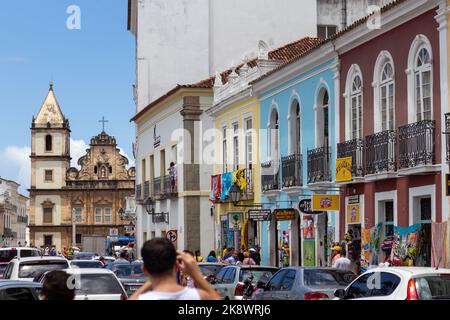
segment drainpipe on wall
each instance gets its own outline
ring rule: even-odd
[[[347,0],[341,0],[341,30],[345,29],[347,26]]]

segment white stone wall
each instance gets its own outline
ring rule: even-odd
[[[133,8],[137,8],[137,12],[132,12],[132,17],[137,16],[137,24],[132,26],[132,31],[137,33],[136,60],[136,100],[138,110],[179,84],[193,83],[228,68],[232,62],[239,62],[244,56],[256,53],[259,40],[265,40],[273,49],[306,36],[316,36],[316,0],[285,0],[281,1],[269,0],[213,0],[181,0],[177,1],[159,0],[134,0]]]

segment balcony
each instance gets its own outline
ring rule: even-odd
[[[169,175],[167,175],[163,177],[163,193],[165,197],[172,197],[176,196],[178,192],[177,189],[177,181],[176,177],[173,177]]]
[[[136,199],[137,201],[141,201],[142,199],[142,186],[140,183],[138,186],[137,184],[135,188],[136,194]]]
[[[17,222],[19,223],[23,223],[27,224],[28,222],[28,216],[18,216],[17,218]]]
[[[162,181],[161,177],[158,177],[153,179],[153,185],[152,194],[152,198],[160,198],[162,195]]]
[[[261,166],[261,176],[262,188],[262,192],[266,192],[280,190],[279,172],[280,166],[278,162],[279,161],[267,161],[269,162],[262,163]]]
[[[311,150],[308,150],[308,184],[318,183],[323,182],[331,182],[331,167],[330,165],[331,151],[330,147],[323,147]]]
[[[302,164],[302,155],[294,154],[286,157],[282,157],[281,161],[282,171],[282,182],[283,188],[287,188],[300,187],[303,185]]]
[[[143,196],[144,200],[148,199],[150,196],[150,183],[149,181],[145,181],[144,186],[144,194]]]
[[[242,192],[241,197],[241,201],[245,201],[254,199],[254,193],[253,195],[254,190],[253,183],[253,171],[250,164],[250,168],[246,168],[244,171],[245,181],[246,179],[246,185]],[[223,201],[218,198],[221,197],[216,195],[214,201]],[[229,199],[224,201],[226,202],[230,200]],[[212,188],[214,188],[213,185]],[[217,175],[213,176],[214,177]]]
[[[400,127],[398,136],[399,144],[399,170],[405,171],[409,171],[412,173],[420,173],[417,171],[436,171],[433,167],[435,164],[435,120],[425,120]]]
[[[353,178],[358,177],[364,177],[364,141],[361,139],[355,139],[337,144],[337,158],[343,158],[352,157],[352,165],[351,170]]]
[[[397,170],[396,159],[396,132],[392,130],[388,130],[371,135],[366,137],[365,144],[365,169],[367,175],[394,172]]]

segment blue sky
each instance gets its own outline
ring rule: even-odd
[[[104,116],[109,120],[105,130],[116,137],[120,146],[128,156],[132,156],[131,145],[134,135],[134,126],[129,121],[135,110],[132,94],[132,85],[134,81],[134,56],[135,48],[133,36],[127,31],[127,0],[22,0],[22,1],[0,1],[0,177],[16,180],[23,185],[22,191],[29,186],[28,151],[31,143],[30,128],[32,116],[36,114],[47,93],[50,80],[54,80],[54,90],[64,114],[70,119],[73,143],[72,154],[77,156],[81,153],[92,136],[101,132],[101,124],[97,121]],[[81,30],[69,30],[65,24],[70,15],[66,12],[69,5],[78,5],[81,11]]]

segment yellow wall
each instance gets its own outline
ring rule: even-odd
[[[252,97],[240,102],[226,107],[215,115],[214,113],[214,125],[218,133],[222,131],[223,126],[226,124],[227,129],[232,129],[231,125],[237,121],[240,129],[245,129],[245,125],[244,120],[251,116],[252,120],[252,127],[254,131],[252,145],[252,161],[253,183],[253,190],[254,198],[250,201],[243,201],[243,204],[260,203],[261,188],[260,175],[259,148],[260,108],[259,98]],[[220,215],[226,214],[229,211],[239,211],[246,212],[249,208],[242,208],[236,207],[231,203],[223,203],[221,204],[216,204],[216,222],[220,224]],[[222,138],[221,135],[216,139],[216,164],[215,173],[218,174],[222,173]],[[233,141],[227,138],[227,149],[228,156],[232,154]],[[245,158],[241,151],[239,157],[240,167],[245,168]],[[245,146],[244,136],[239,136],[239,146]],[[228,171],[232,171],[232,168],[228,167]]]

